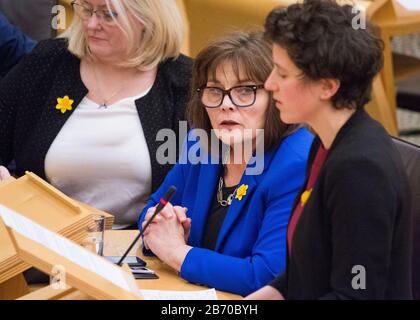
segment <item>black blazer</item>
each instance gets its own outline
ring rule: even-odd
[[[369,117],[362,108],[355,112],[339,132],[333,144],[308,201],[297,224],[293,238],[292,252],[288,255],[286,271],[270,284],[283,294],[287,299],[411,299],[411,220],[409,190],[407,178],[401,159],[390,138],[381,125]],[[308,174],[320,143],[319,138],[314,141],[308,164]],[[358,289],[363,282],[360,277],[364,274],[358,266],[363,266],[365,273],[365,289]]]
[[[0,165],[6,165],[14,158],[16,162],[16,173],[20,176],[27,170],[31,171],[45,179],[44,162],[46,154],[55,138],[73,111],[88,92],[80,77],[80,59],[70,53],[67,49],[67,41],[63,39],[54,39],[41,42],[30,55],[24,59],[0,82]],[[156,142],[156,133],[163,128],[169,128],[175,130],[178,139],[178,129],[179,121],[185,119],[185,108],[189,95],[192,67],[192,59],[182,55],[176,60],[169,59],[159,65],[155,82],[150,92],[144,97],[135,101],[151,158],[152,178],[152,192],[158,188],[172,165],[160,165],[156,159],[156,152],[161,142]],[[66,95],[74,100],[73,109],[63,114],[55,108],[58,98]]]

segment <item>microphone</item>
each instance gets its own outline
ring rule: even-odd
[[[145,231],[159,212],[162,211],[162,210],[171,199],[177,190],[175,186],[170,186],[166,193],[165,194],[160,200],[153,215],[151,217],[147,222],[145,226],[142,229],[139,234],[134,240],[117,264],[119,266],[121,266],[123,261],[137,242],[143,235]]]

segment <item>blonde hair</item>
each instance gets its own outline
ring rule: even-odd
[[[127,58],[117,65],[124,67],[133,67],[143,70],[149,70],[155,67],[162,61],[169,58],[176,58],[179,56],[183,40],[184,32],[183,22],[175,0],[105,0],[107,7],[118,13],[118,20],[115,21],[117,26],[121,29],[128,42],[127,54]],[[94,58],[90,52],[82,26],[82,20],[76,15],[74,15],[73,22],[67,31],[60,36],[68,39],[68,50],[81,59],[85,57],[89,57]],[[142,39],[136,39],[134,35],[135,34],[129,20],[129,13],[143,25]]]

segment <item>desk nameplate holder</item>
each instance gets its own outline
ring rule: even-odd
[[[111,269],[124,279],[125,287],[119,285],[100,275],[100,274],[88,269],[53,250],[34,240],[11,227],[6,225],[0,214],[0,232],[6,236],[21,260],[27,264],[34,267],[51,276],[56,276],[53,271],[58,267],[66,272],[62,283],[57,282],[47,287],[20,297],[20,299],[31,299],[35,300],[44,299],[58,299],[76,290],[82,292],[95,299],[121,299],[125,300],[130,299],[141,299],[135,280],[127,266],[120,268],[100,257],[76,245],[77,250],[84,254],[91,259],[100,259],[106,267]],[[70,242],[69,240],[57,235],[56,235],[61,241]],[[20,216],[17,212],[15,216]]]
[[[81,244],[86,237],[88,226],[92,224],[94,216],[100,214],[106,216],[106,229],[111,229],[113,222],[113,216],[111,215],[78,202],[68,197],[58,190],[34,174],[26,171],[26,174],[18,179],[11,178],[0,183],[0,204],[5,206],[17,212],[39,224],[49,230],[59,234],[77,243]],[[19,297],[28,292],[27,286],[22,273],[32,266],[20,258],[10,240],[3,230],[0,234],[0,299],[10,299]]]

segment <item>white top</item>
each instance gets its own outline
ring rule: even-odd
[[[45,158],[45,168],[46,176],[53,185],[70,197],[112,214],[115,216],[114,228],[120,229],[136,223],[141,211],[146,204],[151,191],[151,166],[149,152],[137,110],[134,102],[148,93],[149,89],[137,96],[126,98],[104,108],[98,109],[98,104],[85,97],[70,116],[53,142]]]

